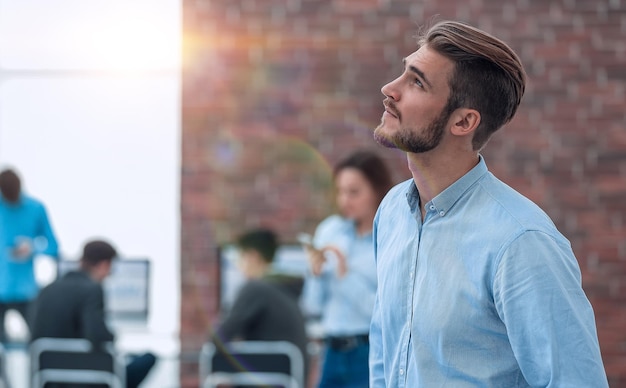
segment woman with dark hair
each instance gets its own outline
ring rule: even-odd
[[[317,228],[311,245],[307,247],[311,273],[307,276],[305,308],[310,315],[320,315],[325,341],[318,387],[368,387],[368,356],[369,350],[368,333],[377,285],[372,236],[372,224],[379,204],[392,185],[391,175],[384,161],[374,152],[361,150],[351,154],[336,165],[333,174],[336,191],[336,202],[340,214],[332,215],[321,222]]]

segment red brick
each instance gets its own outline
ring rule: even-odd
[[[595,309],[601,347],[611,386],[626,386],[626,304],[623,297],[626,285],[626,200],[626,137],[624,107],[626,80],[623,63],[625,2],[578,1],[555,2],[525,1],[513,5],[498,0],[413,2],[377,0],[247,0],[243,2],[183,0],[183,21],[181,235],[181,341],[183,352],[196,350],[206,334],[206,325],[216,318],[218,308],[216,248],[246,227],[267,224],[277,229],[285,241],[293,241],[298,230],[313,231],[317,223],[333,209],[329,182],[330,166],[349,150],[360,147],[375,148],[370,131],[378,124],[382,111],[380,87],[400,73],[401,59],[415,49],[414,36],[418,23],[428,23],[432,15],[441,15],[438,19],[460,18],[504,38],[518,51],[530,77],[526,95],[515,119],[483,151],[492,172],[542,206],[572,243],[582,270],[583,284]],[[379,149],[393,167],[396,182],[409,177],[403,153]],[[197,364],[181,365],[181,386],[197,386]]]

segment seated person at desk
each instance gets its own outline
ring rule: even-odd
[[[236,244],[240,251],[239,263],[241,271],[247,280],[240,290],[229,313],[213,334],[212,339],[217,345],[237,339],[249,341],[287,341],[296,345],[301,351],[305,367],[305,379],[307,368],[307,355],[306,348],[307,340],[304,318],[300,309],[298,300],[303,288],[303,278],[271,273],[271,267],[278,245],[276,236],[271,230],[263,229],[249,231],[239,237]]]
[[[113,341],[114,336],[105,323],[105,313],[102,281],[109,275],[113,259],[117,256],[116,250],[106,241],[95,240],[87,243],[84,247],[82,256],[80,260],[80,270],[69,272],[43,289],[40,293],[33,306],[32,317],[32,341],[43,337],[56,338],[84,338],[92,342],[94,348],[101,348],[102,344]],[[126,387],[131,388],[137,387],[146,376],[155,363],[155,356],[149,353],[140,356],[132,357],[132,361],[126,366]]]

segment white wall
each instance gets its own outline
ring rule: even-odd
[[[0,0],[0,168],[11,166],[16,168],[22,177],[26,191],[46,204],[64,255],[75,258],[86,239],[97,235],[111,239],[124,257],[148,257],[152,263],[149,318],[145,325],[117,328],[120,335],[118,346],[127,349],[150,349],[165,355],[174,355],[178,350],[180,282],[179,278],[180,138],[180,0]],[[170,386],[164,380],[160,386]]]

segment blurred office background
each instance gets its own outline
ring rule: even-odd
[[[626,3],[622,0],[410,1],[398,0],[59,0],[0,0],[0,163],[17,167],[29,192],[45,201],[65,256],[76,256],[83,240],[95,234],[112,238],[125,256],[147,258],[151,264],[149,312],[144,322],[116,322],[122,350],[151,349],[164,358],[147,387],[194,387],[198,384],[196,355],[220,309],[219,248],[247,227],[266,225],[279,230],[284,243],[295,243],[298,232],[310,232],[332,208],[329,166],[354,148],[377,148],[395,168],[395,181],[409,177],[402,153],[377,147],[370,136],[382,113],[381,86],[402,72],[401,58],[415,50],[414,33],[433,18],[463,20],[504,38],[519,54],[529,75],[526,95],[515,120],[493,138],[483,153],[492,172],[543,207],[571,242],[582,269],[584,287],[594,307],[605,366],[612,387],[626,386]]]
[[[65,260],[78,259],[83,242],[93,236],[102,236],[112,240],[124,258],[144,258],[150,260],[149,303],[147,316],[112,322],[118,337],[117,345],[122,351],[151,350],[163,358],[148,385],[155,387],[178,387],[178,363],[173,361],[179,355],[180,299],[180,216],[180,91],[181,3],[175,0],[162,1],[0,0],[0,165],[15,167],[21,175],[26,191],[45,202]],[[19,374],[20,366],[9,364],[11,375]]]

